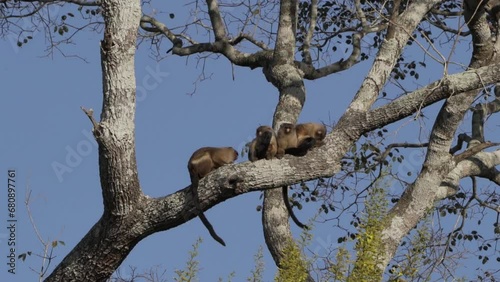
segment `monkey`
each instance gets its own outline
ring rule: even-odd
[[[198,216],[209,232],[212,237],[223,246],[226,246],[224,240],[217,235],[213,227],[204,214],[199,205],[198,188],[199,180],[207,175],[212,171],[224,165],[232,163],[238,158],[238,152],[231,147],[223,147],[219,148],[213,147],[202,147],[193,153],[188,162],[188,169],[191,181],[191,187],[193,195],[193,199]]]
[[[278,149],[276,157],[280,159],[286,154],[290,154],[296,156],[304,156],[308,150],[315,146],[316,139],[308,134],[308,126],[300,128],[300,131],[297,131],[297,127],[290,123],[283,123],[278,131],[277,141],[278,143]]]
[[[296,145],[296,136],[293,124],[286,123],[281,126],[278,134],[282,137],[276,137],[271,127],[267,126],[261,126],[256,129],[256,138],[251,143],[249,153],[249,160],[252,162],[265,158],[268,160],[273,158],[277,153],[281,145],[281,153],[284,155],[285,150],[282,148],[295,147]],[[282,193],[285,205],[293,221],[301,228],[307,228],[307,226],[301,223],[295,215],[289,202],[288,195],[288,190],[287,186],[282,186]]]
[[[295,129],[296,141],[297,145],[294,147],[289,147],[285,148],[285,153],[290,154],[296,156],[304,156],[311,148],[316,147],[322,146],[324,144],[323,140],[326,136],[326,126],[322,124],[316,123],[306,123],[295,125]],[[285,135],[289,138],[293,138],[293,136]]]
[[[284,156],[286,148],[287,149],[292,148],[296,148],[297,146],[297,139],[295,127],[293,124],[289,123],[282,123],[278,131],[277,138],[277,140],[278,148],[276,156],[279,160],[280,159]]]
[[[251,142],[248,156],[249,160],[253,162],[264,158],[269,160],[275,157],[278,147],[278,146],[275,134],[272,128],[268,126],[259,126],[256,131],[256,135],[255,139]]]
[[[324,144],[323,140],[326,136],[326,126],[322,124],[318,123],[305,123],[301,124],[297,124],[295,127],[297,137],[299,145],[304,139],[306,139],[309,137],[315,138],[315,142],[314,147],[319,147],[323,145]]]
[[[303,156],[312,148],[321,146],[324,144],[323,140],[326,136],[326,129],[325,125],[317,123],[307,123],[294,125],[290,123],[283,123],[278,131],[277,141],[278,143],[278,150],[276,156],[278,158],[282,158],[286,154],[290,154],[296,156]],[[308,227],[299,221],[295,215],[290,204],[288,196],[288,187],[283,185],[282,190],[283,199],[290,216],[296,225],[306,230]]]
[[[296,126],[290,123],[283,123],[280,127],[277,138],[278,148],[277,152],[276,157],[280,159],[284,156],[285,153],[290,154],[297,156],[305,155],[305,154],[315,143],[315,139],[311,137],[300,135],[300,141],[296,130]],[[295,215],[289,201],[288,194],[288,186],[282,186],[282,196],[287,210],[290,216],[296,225],[303,229],[307,229],[308,228],[305,224],[301,223]]]

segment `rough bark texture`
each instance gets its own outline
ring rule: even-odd
[[[300,71],[294,64],[296,19],[297,11],[297,0],[285,0],[280,2],[280,13],[277,40],[273,58],[268,67],[264,68],[264,72],[267,78],[279,91],[280,98],[274,114],[273,129],[277,132],[283,122],[295,124],[302,109],[305,101],[305,89],[303,79],[303,75]],[[284,257],[284,251],[288,244],[294,243],[290,227],[288,211],[284,202],[283,195],[280,187],[275,189],[265,191],[264,194],[262,214],[263,230],[266,244],[277,266],[280,267],[282,261]],[[307,277],[309,281],[314,281],[311,277]]]
[[[101,218],[78,244],[55,269],[45,281],[105,281],[113,273],[133,247],[139,241],[137,235],[133,232],[135,223],[133,214],[140,212],[136,209],[136,205],[141,199],[141,191],[139,185],[135,155],[134,123],[135,109],[135,69],[134,60],[136,39],[141,12],[140,1],[136,0],[127,1],[105,0],[102,5],[105,21],[105,27],[104,38],[101,44],[101,54],[103,77],[103,105],[100,123],[95,123],[94,134],[99,145],[99,167],[104,205],[104,212]]]

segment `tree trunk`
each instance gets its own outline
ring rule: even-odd
[[[135,69],[134,60],[138,30],[141,13],[140,1],[136,0],[127,1],[111,0],[103,0],[102,5],[105,22],[104,38],[101,43],[101,54],[103,78],[103,105],[100,123],[93,121],[92,111],[86,111],[93,122],[94,127],[93,131],[99,146],[99,157],[100,175],[104,205],[104,213],[101,218],[63,261],[59,264],[46,281],[105,281],[118,267],[138,241],[138,236],[132,231],[135,221],[132,213],[136,213],[135,204],[139,202],[142,197],[139,185],[135,155],[135,132],[134,128],[135,106]]]

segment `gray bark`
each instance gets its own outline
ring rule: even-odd
[[[125,220],[124,215],[127,219],[134,218],[130,216],[139,212],[136,207],[143,197],[140,189],[135,154],[135,131],[134,127],[135,107],[135,69],[134,60],[136,39],[141,13],[140,1],[136,0],[127,1],[109,0],[103,0],[102,5],[105,21],[104,37],[101,43],[101,54],[103,78],[103,105],[100,123],[94,122],[94,134],[99,145],[99,169],[104,205],[104,212],[101,218],[80,242],[64,259],[45,281],[105,281],[121,263],[138,241],[138,236],[129,230],[135,230],[133,220]]]
[[[301,111],[305,101],[305,88],[303,80],[303,74],[294,64],[297,5],[297,0],[284,0],[280,2],[280,13],[277,40],[273,58],[268,67],[263,68],[267,79],[279,90],[280,98],[274,114],[273,127],[276,133],[283,122],[295,124]],[[283,259],[285,255],[284,251],[288,244],[295,244],[293,240],[293,236],[290,229],[289,214],[285,204],[281,188],[264,191],[262,218],[264,235],[266,244],[277,266],[280,267]],[[314,281],[311,277],[307,277],[309,281]]]

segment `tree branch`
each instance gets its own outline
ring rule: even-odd
[[[312,64],[312,60],[310,52],[310,47],[312,38],[315,30],[317,18],[317,8],[318,1],[316,0],[312,0],[310,5],[311,5],[310,15],[309,20],[309,27],[306,35],[304,40],[302,52],[303,52],[303,62],[309,65]]]
[[[222,41],[227,40],[226,35],[225,25],[221,18],[217,0],[207,0],[208,11],[213,30],[215,37],[215,41]]]
[[[486,142],[474,146],[459,154],[455,156],[454,156],[453,160],[458,163],[459,162],[476,154],[479,152],[480,152],[487,148],[500,145],[500,143],[496,143]]]
[[[500,165],[500,150],[492,152],[479,152],[473,156],[467,158],[458,163],[454,169],[450,171],[443,181],[440,188],[444,188],[446,189],[451,188],[457,192],[459,188],[459,184],[460,180],[466,177],[473,176],[478,176],[487,178],[496,183],[497,183],[497,179],[495,177],[491,178],[490,177],[495,175],[491,173],[493,169],[495,171],[495,166]]]
[[[392,35],[385,39],[381,46],[373,64],[370,70],[347,110],[348,113],[352,111],[366,111],[372,106],[387,80],[397,60],[400,56],[412,32],[429,10],[440,1],[434,0],[423,0],[414,2],[390,24],[391,33]]]

